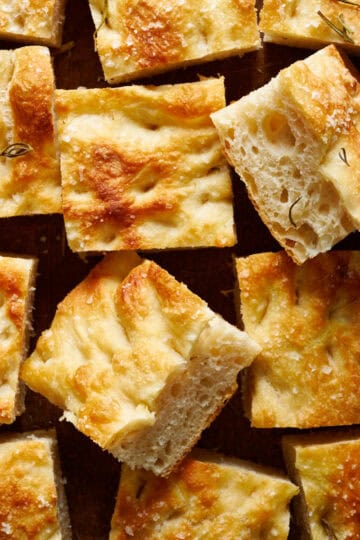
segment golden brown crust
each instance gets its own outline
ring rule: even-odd
[[[29,0],[25,7],[21,2],[12,0],[6,0],[1,2],[0,11],[0,39],[12,40],[45,45],[56,47],[60,46],[61,42],[62,24],[63,24],[65,7],[66,0]]]
[[[191,345],[213,314],[204,302],[155,264],[148,261],[143,262],[134,254],[111,254],[91,272],[88,277],[69,294],[60,305],[50,330],[44,332],[38,342],[36,350],[23,366],[22,377],[29,386],[43,394],[51,401],[69,412],[69,418],[78,428],[105,448],[112,444],[114,438],[128,431],[135,431],[153,423],[157,399],[165,385],[167,379],[183,366],[191,350]],[[72,349],[71,364],[68,360],[67,346]]]
[[[297,516],[303,528],[305,523],[313,538],[327,538],[330,533],[336,538],[348,540],[356,538],[360,535],[360,513],[359,509],[360,489],[360,467],[359,463],[360,447],[360,442],[356,433],[348,435],[334,432],[332,434],[293,436],[285,437],[283,441],[285,454],[287,458],[289,470],[296,476],[295,480],[301,488],[301,494],[303,505],[303,516]]]
[[[0,157],[0,217],[18,215],[61,212],[60,183],[60,169],[55,144],[54,120],[53,109],[54,79],[48,48],[34,46],[20,48],[15,51],[0,51],[0,57],[7,67],[6,74],[0,81],[0,86],[4,93],[0,104],[3,115],[0,125],[0,139],[1,151],[11,144],[20,142],[30,146],[30,151],[21,157],[13,158]]]
[[[21,413],[23,409],[23,404],[18,402],[19,385],[18,380],[20,365],[26,353],[27,348],[28,326],[30,322],[30,299],[32,295],[31,289],[37,260],[30,258],[24,258],[0,256],[0,423],[13,423],[16,415]]]
[[[57,494],[54,473],[53,454],[56,442],[54,432],[35,432],[21,435],[3,435],[0,440],[0,538],[6,540],[12,538],[30,538],[35,540],[58,539],[63,538],[60,531],[57,504]]]
[[[208,115],[225,104],[223,79],[213,79],[196,83],[157,87],[143,87],[135,86],[116,89],[57,91],[56,105],[61,154],[64,216],[69,244],[74,251],[116,250],[123,249],[149,249],[169,247],[188,247],[204,245],[227,246],[235,243],[230,175],[220,149],[218,138]]]
[[[248,336],[231,325],[210,310],[206,303],[152,261],[143,261],[133,252],[118,253],[108,255],[60,304],[50,329],[41,334],[34,352],[22,367],[22,379],[34,390],[39,392],[64,410],[64,417],[71,422],[82,432],[120,459],[136,466],[158,470],[158,474],[168,474],[190,445],[195,443],[200,434],[236,388],[236,376],[241,369],[249,364],[260,349]],[[170,451],[162,441],[171,435],[179,436],[179,444]],[[188,436],[176,432],[176,426],[182,428]],[[194,394],[200,400],[198,404],[194,400]],[[223,376],[218,380],[212,376]],[[188,381],[183,389],[183,381]]]
[[[262,534],[276,534],[279,539],[287,539],[289,522],[288,503],[297,490],[288,480],[274,474],[270,476],[258,468],[253,468],[250,463],[220,458],[213,462],[208,461],[215,457],[208,453],[203,461],[187,458],[182,463],[176,472],[166,480],[140,470],[132,471],[124,465],[122,469],[121,479],[110,534],[110,540],[142,539],[157,540],[188,539],[204,537],[214,540],[220,538],[227,540],[238,538],[242,540],[260,538]]]
[[[317,48],[329,43],[336,43],[358,54],[360,50],[360,6],[352,5],[334,0],[293,0],[286,2],[279,0],[265,0],[260,18],[260,28],[265,34],[265,40],[277,42],[294,46],[306,46]],[[341,31],[345,27],[349,30],[342,36],[335,31],[318,15],[319,11]]]
[[[283,252],[260,254],[237,260],[237,273],[241,292],[242,314],[246,332],[264,348],[248,371],[245,387],[245,399],[252,425],[259,427],[296,427],[303,428],[358,423],[360,412],[358,389],[360,382],[359,358],[360,350],[357,337],[360,327],[360,304],[356,294],[360,286],[360,260],[358,252],[343,252],[322,254],[298,268]]]
[[[254,50],[259,47],[259,34],[257,28],[255,7],[253,0],[200,0],[195,4],[189,0],[142,0],[138,1],[130,0],[90,0],[90,6],[96,29],[96,45],[107,81],[113,83],[154,74],[163,71],[196,62],[202,62]]]

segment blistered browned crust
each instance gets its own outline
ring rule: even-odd
[[[64,217],[69,245],[75,251],[167,248],[171,247],[214,246],[223,247],[235,243],[230,175],[221,151],[217,135],[209,117],[210,113],[225,106],[223,79],[211,79],[195,83],[156,87],[133,86],[115,89],[102,89],[57,91],[56,107],[61,155]]]
[[[61,41],[61,36],[66,0],[28,0],[25,5],[19,0],[2,0],[0,7],[0,39],[13,40],[46,45],[55,47],[60,45]]]
[[[341,538],[347,540],[358,538],[360,534],[360,460],[360,442],[357,435],[348,435],[335,432],[331,434],[284,437],[285,456],[291,459],[288,463],[289,468],[296,476],[297,483],[301,486],[301,494],[303,505],[303,515],[298,517],[302,524],[306,518],[308,528],[311,532],[313,538],[328,537],[331,533],[334,538]]]
[[[124,465],[122,469],[121,479],[111,526],[110,540],[142,539],[155,540],[172,540],[176,538],[190,539],[204,537],[214,540],[219,538],[230,539],[254,539],[272,532],[278,539],[286,539],[289,531],[289,514],[287,506],[296,489],[288,480],[279,476],[267,474],[249,463],[233,460],[202,461],[186,458],[175,473],[166,480],[140,470],[132,471]],[[214,457],[209,454],[206,459]]]
[[[360,50],[360,5],[351,5],[335,0],[293,0],[286,2],[279,0],[265,0],[263,6],[260,17],[260,28],[265,34],[265,41],[272,41],[293,46],[308,46],[316,48],[329,43],[336,43],[358,54]],[[348,30],[345,34],[349,39],[340,35],[335,31],[319,16],[318,10],[340,30],[345,26]]]
[[[244,388],[247,413],[253,425],[259,427],[297,427],[302,428],[360,423],[360,401],[359,397],[360,371],[359,365],[360,349],[358,335],[360,328],[360,305],[358,292],[360,288],[360,253],[343,251],[323,254],[297,267],[284,252],[259,254],[235,261],[241,293],[241,306],[245,331],[264,348],[248,370]]]
[[[33,281],[36,264],[36,260],[31,258],[21,258],[0,256],[0,424],[12,423],[17,415],[23,411],[23,404],[18,401],[19,384],[18,380],[20,364],[27,350],[28,327],[31,323],[30,308],[30,300],[32,296],[31,287]]]
[[[35,432],[22,435],[3,435],[0,440],[0,538],[5,540],[11,538],[17,539],[24,538],[40,540],[51,538],[62,538],[60,531],[57,510],[57,496],[54,476],[52,455],[55,435],[50,432],[46,434]]]
[[[18,49],[14,51],[0,51],[0,58],[4,60],[5,72],[0,80],[0,86],[3,91],[1,102],[2,119],[0,121],[0,139],[1,151],[11,144],[20,142],[30,146],[30,151],[22,156],[15,158],[0,157],[0,218],[16,215],[52,213],[61,211],[60,182],[60,171],[55,144],[53,105],[54,79],[49,52],[47,48],[32,46]]]
[[[90,0],[90,6],[96,29],[96,45],[107,82],[113,83],[153,74],[197,62],[201,62],[247,52],[258,48],[260,44],[254,2],[250,0],[199,0],[195,3],[190,0],[117,0],[110,2],[102,0]]]
[[[71,292],[59,306],[50,330],[44,332],[37,343],[36,350],[24,364],[22,370],[22,379],[33,389],[43,394],[51,401],[65,410],[65,417],[74,423],[77,428],[106,449],[115,443],[116,438],[153,425],[157,409],[157,401],[168,380],[183,369],[190,357],[192,348],[202,330],[213,315],[205,303],[156,264],[148,261],[142,262],[134,253],[110,254],[92,271],[86,279]]]
[[[326,144],[330,143],[339,136],[345,137],[356,123],[360,110],[360,91],[359,74],[355,74],[355,70],[351,72],[337,49],[333,46],[329,46],[320,54],[312,55],[304,61],[296,62],[279,73],[280,90],[282,94],[282,98],[288,100],[299,112],[306,126]],[[328,66],[329,71],[325,72]]]

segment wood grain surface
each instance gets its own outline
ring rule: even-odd
[[[58,436],[63,473],[67,480],[66,488],[74,539],[91,540],[107,539],[121,465],[66,422],[59,422],[61,411],[37,394],[27,391],[26,411],[13,425],[0,427],[0,432],[30,430],[55,426]],[[233,249],[208,249],[173,251],[147,254],[209,303],[210,307],[230,322],[235,323],[233,256],[241,256],[280,248],[261,221],[248,199],[244,186],[234,174],[233,182],[238,243]],[[67,248],[62,217],[58,215],[2,219],[0,227],[0,251],[39,256],[39,263],[31,345],[32,350],[40,333],[50,325],[58,302],[84,277],[99,258],[93,257],[83,260]],[[244,56],[170,72],[150,79],[140,79],[137,83],[153,84],[172,83],[198,80],[199,76],[224,75],[228,102],[235,100],[266,83],[284,67],[311,54],[310,50],[298,49],[266,44],[258,51]],[[284,469],[280,448],[280,438],[284,430],[251,429],[242,412],[240,391],[238,392],[203,436],[199,446]],[[75,46],[66,53],[54,55],[57,88],[96,87],[105,86],[99,61],[93,45],[93,26],[87,0],[68,0],[63,43],[74,40]],[[343,249],[360,249],[359,233],[354,233],[336,247]],[[290,538],[299,538],[300,533],[292,522]],[[1,48],[10,48],[17,45],[1,42]],[[353,59],[355,65],[360,68],[359,59]]]

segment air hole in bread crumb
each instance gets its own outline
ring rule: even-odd
[[[164,464],[164,460],[163,459],[159,457],[160,458],[157,458],[154,465],[157,467],[162,468],[163,468]]]
[[[280,196],[280,201],[283,203],[287,203],[289,198],[289,195],[287,189],[283,189]]]
[[[306,244],[316,247],[319,239],[317,234],[309,224],[305,223],[299,227],[299,231],[301,235],[301,237],[305,239]]]
[[[286,146],[295,146],[295,138],[288,124],[287,120],[285,116],[279,113],[275,112],[271,112],[265,116],[262,122],[262,126],[265,134],[269,141],[273,144],[280,144]]]
[[[291,248],[295,247],[296,243],[294,240],[287,238],[285,240],[286,247],[287,245],[290,249]]]
[[[158,130],[160,126],[156,124],[149,124],[145,127],[149,130],[154,131]]]
[[[301,171],[297,168],[295,168],[293,172],[293,176],[296,180],[297,179],[301,178]]]
[[[229,130],[228,128],[227,134],[227,138],[231,140],[233,140],[235,135],[235,131],[234,128],[230,128]]]
[[[200,405],[205,406],[207,406],[209,403],[209,396],[206,394],[201,394],[197,396],[197,401]]]
[[[279,161],[279,164],[282,166],[287,165],[291,163],[291,160],[289,156],[282,156]]]
[[[256,135],[258,131],[258,126],[256,120],[252,118],[248,118],[247,121],[247,126],[248,130],[252,135]]]
[[[202,194],[200,198],[201,205],[202,204],[207,204],[205,203],[209,202],[209,195],[207,194]]]
[[[259,151],[258,147],[257,147],[253,145],[251,149],[253,150],[251,151],[255,154],[258,154],[259,152]]]
[[[249,190],[253,196],[258,194],[258,190],[256,185],[254,177],[248,172],[247,171],[243,171],[242,173],[242,177],[247,186]]]
[[[207,376],[208,377],[203,377],[200,381],[201,386],[210,387],[212,386],[214,382],[212,378]]]
[[[170,455],[172,452],[172,442],[169,440],[166,445],[164,450],[166,455]]]

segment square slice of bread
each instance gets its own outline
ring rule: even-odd
[[[19,381],[19,372],[21,363],[27,354],[29,331],[31,327],[31,311],[37,261],[36,259],[29,257],[8,256],[0,255],[0,424],[10,424],[24,411],[24,387]]]
[[[23,366],[22,379],[33,389],[64,410],[64,418],[72,422],[78,429],[116,457],[134,467],[143,467],[161,475],[167,475],[195,443],[203,430],[220,411],[226,401],[237,389],[237,373],[251,362],[260,349],[248,336],[211,311],[206,303],[153,262],[141,259],[133,252],[108,254],[91,272],[60,304],[50,329],[42,334],[33,353]]]
[[[259,48],[260,42],[254,0],[161,0],[90,0],[90,7],[96,30],[95,35],[96,46],[107,82],[116,83],[140,77],[151,76],[164,71],[189,65],[227,57],[233,55],[240,55]]]
[[[46,47],[30,46],[12,50],[0,50],[0,75],[0,217],[31,214],[47,214],[61,211],[61,194],[60,167],[55,144],[54,119],[53,107],[54,101],[54,76],[49,51]]]
[[[46,431],[36,431],[19,434],[2,433],[0,437],[0,539],[7,539],[60,540],[72,540],[70,524],[60,468],[55,429]]]
[[[331,0],[289,0],[285,2],[281,0],[264,0],[260,18],[260,28],[264,33],[264,40],[290,46],[301,47],[320,48],[327,44],[334,43],[340,45],[351,53],[360,54],[360,3],[356,0],[352,3]]]
[[[210,246],[222,247],[234,245],[235,239],[230,172],[223,156],[217,134],[208,115],[225,105],[224,82],[221,78],[192,83],[154,87],[132,86],[120,88],[64,90],[57,91],[56,108],[58,119],[58,134],[60,142],[64,217],[68,241],[72,251],[111,251],[127,249],[150,249]]]
[[[360,227],[360,87],[357,74],[351,70],[334,46],[331,45],[302,61],[298,61],[282,71],[266,85],[211,116],[218,130],[226,156],[246,185],[250,197],[261,217],[273,235],[298,265],[321,252],[327,251],[350,232]]]
[[[248,370],[244,382],[244,401],[247,415],[253,426],[262,428],[283,427],[308,428],[322,426],[360,424],[360,345],[358,337],[360,329],[360,252],[337,251],[321,255],[297,267],[284,252],[256,254],[236,261],[236,268],[240,288],[241,310],[245,331],[261,345],[262,351]]]
[[[286,540],[289,533],[289,502],[298,490],[286,477],[277,472],[245,461],[227,458],[208,452],[197,452],[182,462],[177,470],[166,479],[157,477],[151,473],[141,470],[132,471],[124,464],[122,468],[121,477],[111,527],[110,540],[144,540],[193,539],[205,538],[209,540],[255,540],[260,538]]]
[[[360,511],[359,507],[360,493],[360,443],[359,432],[336,432],[329,432],[283,437],[283,451],[289,473],[294,482],[300,486],[300,495],[294,499],[295,505],[296,520],[303,533],[302,539],[321,540],[335,539],[354,540],[360,538]]]
[[[61,43],[62,30],[66,0],[28,0],[24,2],[20,0],[1,0],[0,5],[0,39],[52,46],[53,47],[59,47]]]

